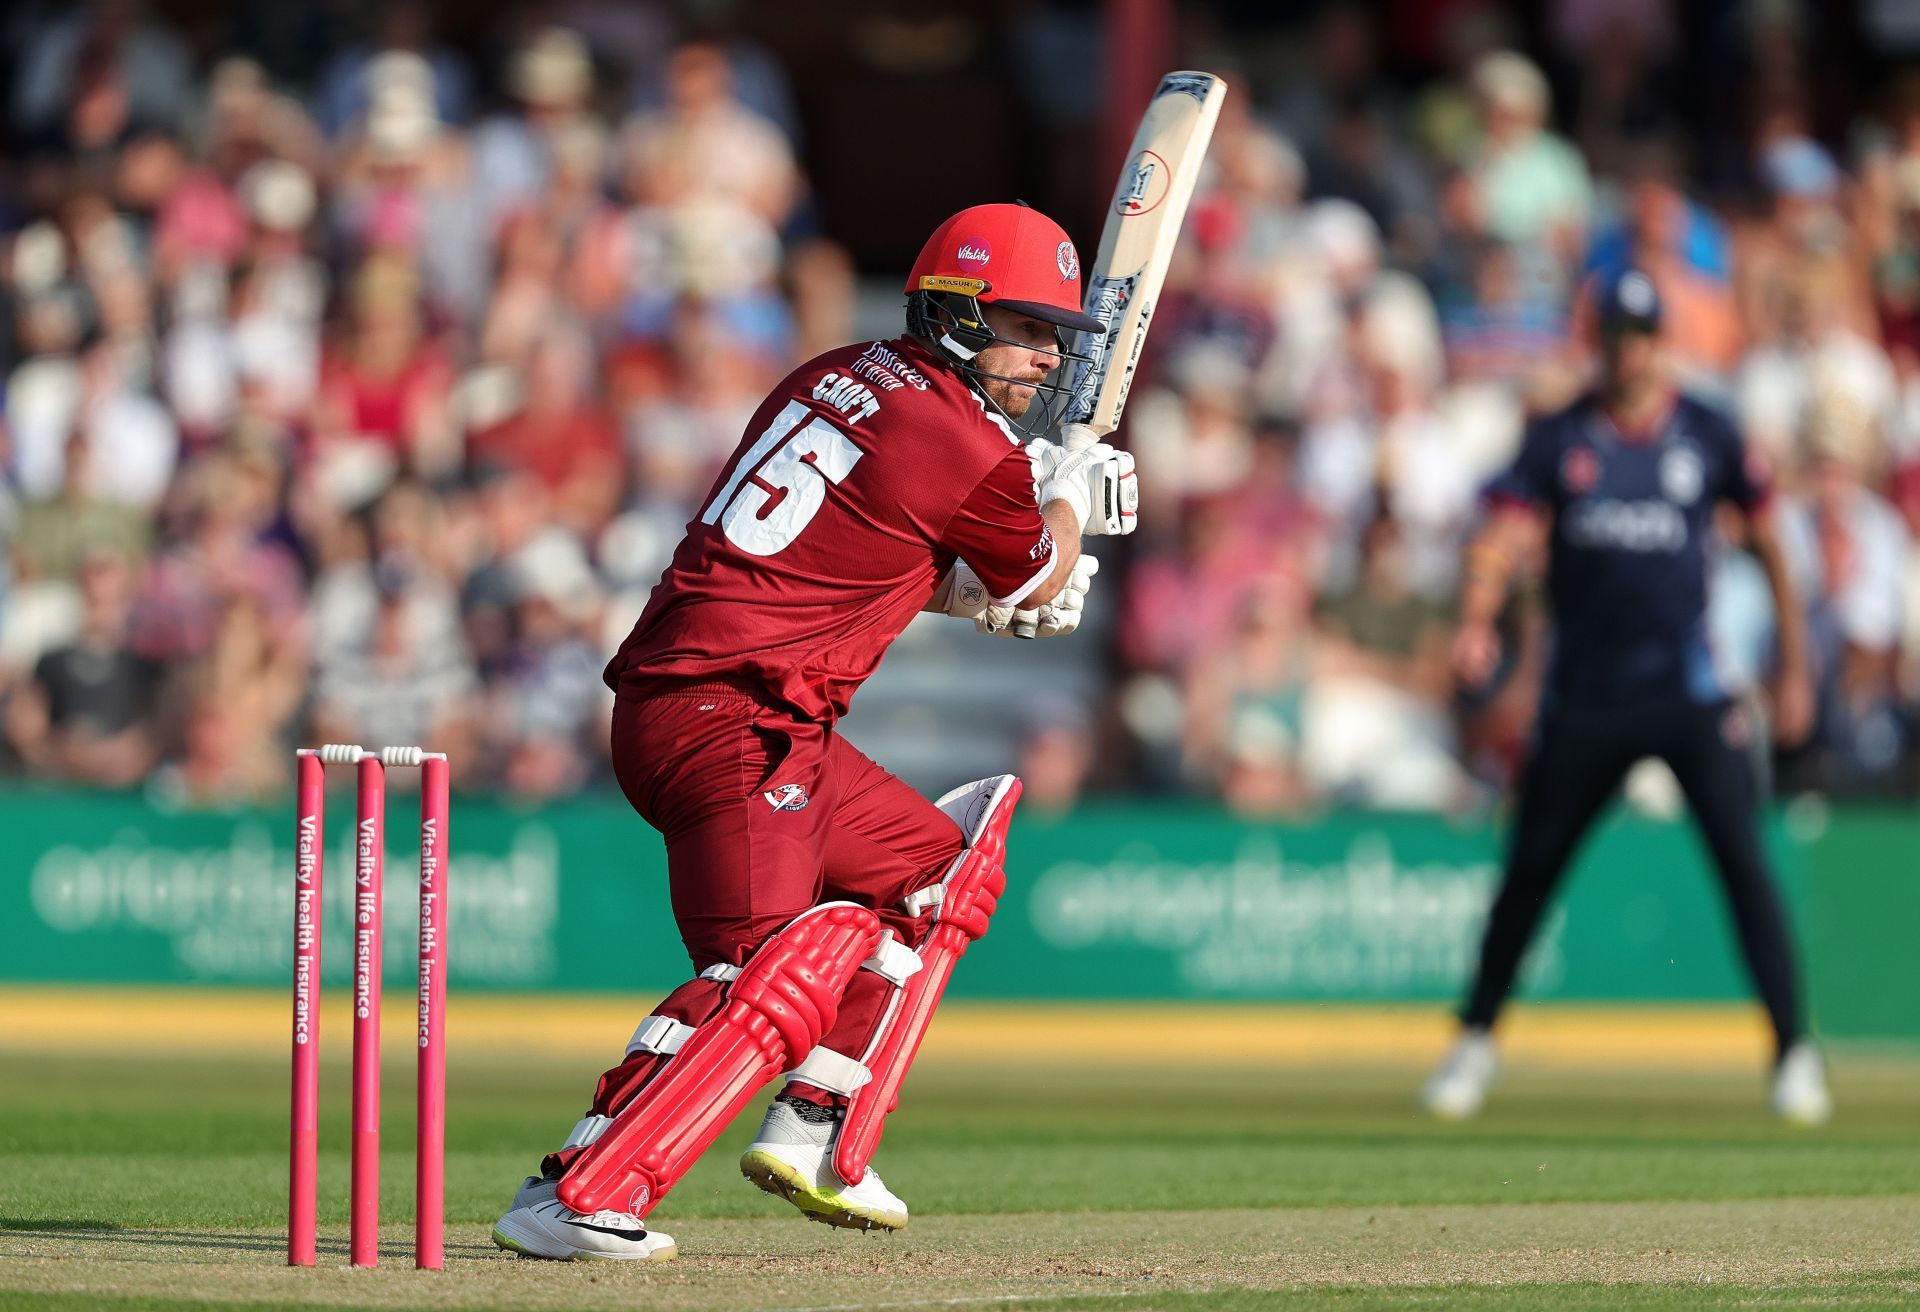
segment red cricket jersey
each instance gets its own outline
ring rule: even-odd
[[[893,641],[925,604],[957,556],[966,559],[1001,605],[1023,600],[1052,570],[1055,547],[1037,506],[1031,468],[1018,439],[942,359],[909,338],[844,347],[806,363],[781,383],[755,413],[739,448],[707,497],[635,627],[605,671],[615,691],[640,695],[687,681],[725,680],[757,688],[805,718],[832,723]]]

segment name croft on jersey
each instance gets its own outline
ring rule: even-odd
[[[840,411],[851,425],[878,412],[880,404],[871,387],[834,372],[829,372],[816,384],[811,393],[814,399],[822,401]]]

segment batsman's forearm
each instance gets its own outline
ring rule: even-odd
[[[1064,587],[1081,553],[1081,525],[1070,505],[1056,499],[1042,508],[1042,515],[1055,543],[1054,567],[1051,573],[1020,605],[1029,609],[1036,608],[1053,600]]]

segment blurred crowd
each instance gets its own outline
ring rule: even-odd
[[[0,762],[38,776],[153,789],[186,805],[268,798],[287,786],[294,741],[427,742],[451,752],[458,783],[536,797],[567,793],[605,774],[603,661],[637,615],[689,514],[765,391],[798,359],[850,339],[853,284],[847,256],[818,234],[795,155],[785,77],[766,53],[650,30],[646,5],[604,32],[531,25],[513,37],[485,112],[479,71],[435,39],[427,6],[393,2],[296,95],[243,53],[197,68],[175,35],[138,4],[54,7],[18,34],[4,287],[12,324],[1,463]]]
[[[295,741],[429,742],[452,751],[459,784],[539,798],[606,781],[604,659],[634,619],[698,499],[766,390],[797,361],[855,336],[854,262],[824,229],[800,150],[796,89],[775,53],[735,32],[694,31],[654,3],[506,13],[500,58],[482,62],[437,36],[433,6],[394,0],[290,82],[256,51],[203,57],[138,0],[100,0],[17,15],[0,222],[4,426],[0,430],[0,773],[150,790],[187,806],[278,796]],[[1116,598],[1109,724],[1072,724],[1063,794],[1094,784],[1215,795],[1260,814],[1327,804],[1428,808],[1465,805],[1509,777],[1531,713],[1538,641],[1500,691],[1469,706],[1456,698],[1445,660],[1458,555],[1482,482],[1512,453],[1527,415],[1569,400],[1588,376],[1581,289],[1593,271],[1636,263],[1661,285],[1676,369],[1735,413],[1772,468],[1818,655],[1822,715],[1815,742],[1778,762],[1789,785],[1865,794],[1915,790],[1920,663],[1920,101],[1920,76],[1851,116],[1842,146],[1815,118],[1795,5],[1732,5],[1747,111],[1712,140],[1660,113],[1676,80],[1678,5],[1565,2],[1530,35],[1502,5],[1454,5],[1423,78],[1392,74],[1368,8],[1331,4],[1280,43],[1235,45],[1201,25],[1186,56],[1234,82],[1127,422],[1153,512],[1102,589]],[[1773,622],[1765,587],[1730,521],[1714,594],[1721,653],[1756,686],[1765,680]],[[1538,604],[1523,594],[1509,619],[1516,641],[1540,630]]]
[[[1143,515],[1120,621],[1117,706],[1138,775],[1156,786],[1218,792],[1243,811],[1272,814],[1331,804],[1423,809],[1473,806],[1510,781],[1525,746],[1545,646],[1538,594],[1522,590],[1504,623],[1519,664],[1495,694],[1463,701],[1449,671],[1450,623],[1461,544],[1480,511],[1480,488],[1514,453],[1527,417],[1568,403],[1593,377],[1585,293],[1596,272],[1639,266],[1656,280],[1666,308],[1666,347],[1682,384],[1735,414],[1770,473],[1814,648],[1820,718],[1813,741],[1774,762],[1782,787],[1862,795],[1915,792],[1920,696],[1920,256],[1920,73],[1896,82],[1882,106],[1851,114],[1842,155],[1816,138],[1801,12],[1791,5],[1738,5],[1715,58],[1742,75],[1743,114],[1719,136],[1671,119],[1679,5],[1583,2],[1549,5],[1541,59],[1516,52],[1504,16],[1479,9],[1435,39],[1446,74],[1407,88],[1380,72],[1380,32],[1358,7],[1329,7],[1299,41],[1292,73],[1228,102],[1156,330],[1158,377],[1135,388],[1127,423],[1154,515]],[[1774,620],[1763,574],[1729,517],[1711,591],[1715,653],[1740,686],[1758,691],[1770,671]],[[1673,797],[1655,774],[1629,785],[1658,807]]]

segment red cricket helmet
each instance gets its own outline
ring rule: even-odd
[[[904,290],[910,297],[919,292],[953,293],[991,304],[1064,328],[1097,333],[1106,331],[1103,322],[1083,313],[1079,258],[1071,240],[1058,224],[1025,204],[996,203],[974,206],[956,214],[937,227],[915,261]]]

